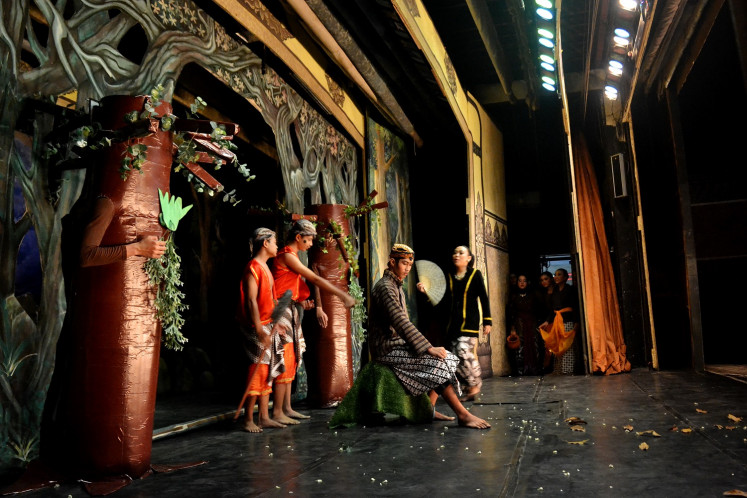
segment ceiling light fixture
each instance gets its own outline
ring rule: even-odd
[[[551,9],[553,8],[553,4],[551,0],[535,0],[535,3],[540,7],[546,8],[547,9]]]
[[[551,10],[550,10],[543,8],[537,8],[536,11],[537,15],[543,19],[548,20],[552,20],[554,16]]]
[[[554,59],[552,56],[545,54],[541,54],[539,57],[540,61],[543,62],[550,64],[554,64]]]
[[[605,87],[605,96],[610,100],[616,100],[618,97],[618,90],[614,86],[608,85],[606,86]]]
[[[627,47],[630,41],[629,38],[625,38],[617,36],[616,35],[613,39],[614,44],[619,47]]]
[[[633,11],[637,9],[638,5],[638,1],[636,0],[619,0],[619,4],[624,10],[629,11]]]
[[[539,38],[539,43],[544,46],[548,48],[554,48],[554,43],[552,40],[545,38]]]
[[[614,31],[615,36],[616,36],[624,38],[628,38],[631,36],[630,35],[629,31],[623,28],[616,28]]]
[[[555,34],[551,31],[547,29],[543,28],[538,28],[537,32],[538,32],[539,36],[544,38],[553,39]]]

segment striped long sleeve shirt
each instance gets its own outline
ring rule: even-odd
[[[373,357],[377,358],[385,355],[390,352],[396,347],[409,347],[415,355],[419,355],[427,351],[432,345],[417,329],[409,319],[406,307],[402,283],[390,270],[385,270],[383,276],[374,286],[372,290],[371,305],[369,324],[369,343]]]

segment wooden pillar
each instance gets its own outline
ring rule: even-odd
[[[689,312],[692,353],[692,366],[698,371],[705,370],[701,313],[697,261],[695,247],[695,238],[692,217],[690,193],[684,145],[684,138],[682,129],[678,98],[672,89],[668,88],[666,92],[667,107],[669,118],[673,152],[674,156],[682,226],[683,247],[684,253],[687,289],[686,293]]]

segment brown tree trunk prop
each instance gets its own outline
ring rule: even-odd
[[[65,415],[70,461],[78,473],[95,476],[125,474],[137,479],[149,471],[159,359],[161,327],[155,315],[155,290],[149,286],[143,258],[135,257],[106,265],[81,268],[73,308],[73,365],[69,388],[69,401]],[[115,207],[115,214],[101,242],[102,246],[128,244],[148,235],[162,236],[164,231],[159,222],[160,207],[158,189],[168,192],[172,160],[172,134],[167,131],[156,131],[150,135],[114,145],[105,151],[100,166],[100,193],[111,199]],[[125,124],[123,116],[133,110],[141,111],[146,97],[108,97],[102,102],[109,122],[101,123],[105,129],[117,129]],[[126,182],[121,179],[119,169],[127,147],[135,143],[148,145],[147,158],[141,173],[131,171]]]
[[[332,407],[343,399],[353,383],[352,346],[350,312],[336,296],[323,292],[321,294],[322,306],[328,316],[328,326],[319,329],[316,358],[317,386],[310,386],[310,390],[317,391],[314,396],[321,407]],[[347,292],[348,282],[349,263],[340,250],[341,244],[338,239],[325,236],[327,254],[323,252],[319,248],[315,248],[311,255],[312,265],[318,269],[320,276]],[[312,214],[317,215],[318,229],[326,230],[331,220],[342,226],[341,237],[349,236],[350,232],[349,220],[344,212],[345,205],[313,205],[307,210]]]

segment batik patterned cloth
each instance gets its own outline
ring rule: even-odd
[[[422,394],[438,388],[448,383],[453,386],[458,395],[461,395],[460,385],[455,374],[460,359],[448,351],[445,359],[438,358],[426,353],[416,356],[407,348],[395,347],[386,355],[377,359],[379,363],[389,366],[409,394],[414,396]]]
[[[449,352],[446,359],[437,358],[426,352],[432,347],[430,343],[409,320],[401,280],[389,270],[385,270],[383,276],[374,286],[372,293],[372,303],[369,326],[369,342],[372,354],[375,360],[392,368],[395,374],[410,395],[418,395],[449,383],[453,385],[457,393],[462,394],[455,373],[459,359]]]
[[[466,336],[461,336],[451,341],[451,349],[457,357],[459,361],[456,371],[457,378],[462,382],[472,388],[476,387],[480,388],[482,384],[481,377],[481,369],[478,358],[476,354],[476,346],[478,341],[478,337]]]

